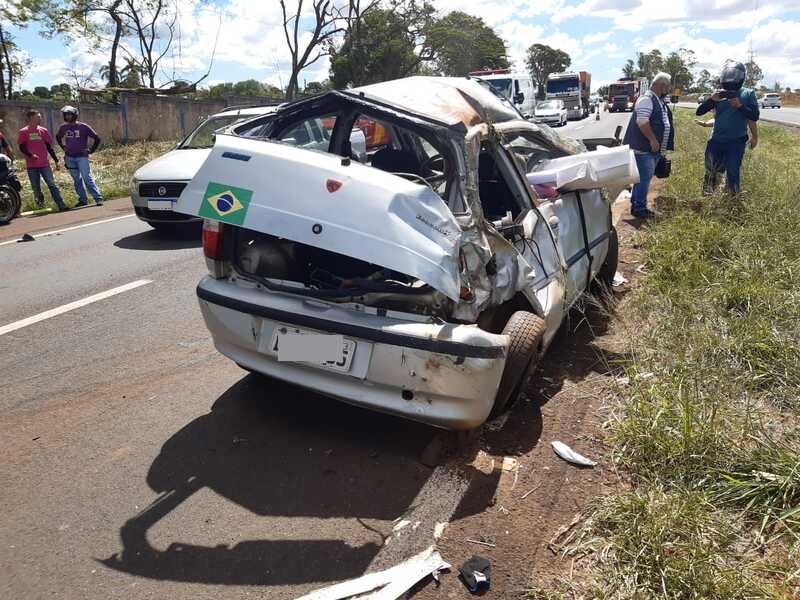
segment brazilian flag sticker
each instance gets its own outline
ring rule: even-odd
[[[215,182],[209,182],[198,215],[203,217],[236,225],[242,225],[246,216],[253,193],[251,190],[236,187]]]

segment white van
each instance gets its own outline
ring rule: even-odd
[[[469,72],[469,76],[483,80],[490,84],[494,90],[502,94],[511,101],[525,118],[529,119],[533,117],[536,102],[535,93],[535,87],[529,74],[522,72],[512,73],[510,69],[495,69]]]

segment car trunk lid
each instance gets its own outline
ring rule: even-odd
[[[458,254],[461,230],[454,216],[440,196],[430,188],[338,156],[294,147],[284,144],[220,135],[208,158],[182,194],[176,205],[176,211],[247,228],[379,265],[418,279],[457,301],[460,290]]]

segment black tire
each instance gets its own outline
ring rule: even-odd
[[[0,224],[5,224],[9,222],[18,215],[21,209],[21,198],[18,192],[14,189],[7,185],[0,185]]]
[[[492,410],[489,417],[490,421],[512,406],[519,396],[526,388],[529,381],[538,364],[542,341],[546,328],[544,320],[537,315],[526,311],[518,311],[513,313],[503,330],[502,333],[509,336],[510,340],[504,371],[497,392]]]
[[[597,275],[597,280],[607,287],[611,287],[613,280],[618,268],[619,252],[619,244],[618,235],[615,227],[612,227],[610,234],[608,252],[606,257]]]

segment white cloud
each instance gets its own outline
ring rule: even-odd
[[[605,32],[601,32],[590,34],[584,35],[582,42],[585,45],[590,45],[599,43],[603,42],[607,40],[613,36],[613,31],[607,31]]]

